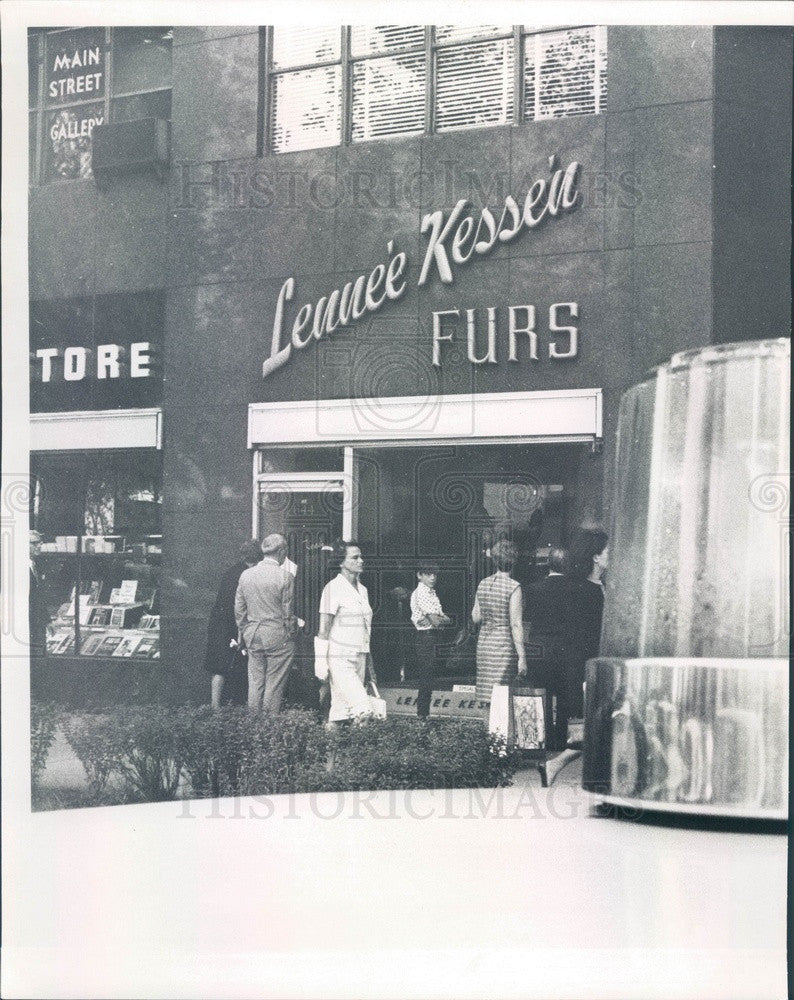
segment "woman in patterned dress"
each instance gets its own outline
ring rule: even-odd
[[[515,679],[517,672],[525,676],[527,668],[523,637],[522,613],[523,607],[521,585],[509,575],[517,557],[516,547],[509,540],[500,540],[494,544],[491,554],[497,570],[494,574],[482,580],[478,586],[472,613],[473,623],[481,625],[477,646],[476,681],[478,699],[489,701],[494,684],[506,684]]]

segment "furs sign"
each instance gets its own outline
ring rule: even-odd
[[[447,216],[441,210],[424,215],[419,232],[428,239],[417,286],[424,286],[432,276],[448,285],[454,282],[454,267],[460,268],[548,222],[556,220],[575,209],[579,203],[578,179],[580,164],[574,160],[564,168],[558,166],[556,154],[549,157],[550,176],[538,178],[529,187],[521,207],[511,195],[506,198],[498,217],[486,207],[474,213],[469,201],[461,199]],[[406,291],[407,254],[395,251],[394,240],[387,242],[388,259],[315,302],[302,304],[295,314],[288,308],[295,298],[296,279],[287,277],[280,290],[276,305],[270,355],[263,363],[263,378],[284,365],[293,354],[330,335],[340,327],[347,327],[378,311],[388,302],[398,301]],[[537,338],[534,305],[522,304],[508,307],[509,361],[518,361],[520,339],[527,342],[530,359],[537,359]],[[552,304],[549,311],[549,331],[563,334],[565,339],[548,344],[549,358],[557,359],[577,356],[577,327],[559,321],[578,317],[578,304],[572,302]],[[496,307],[487,308],[487,349],[477,357],[475,310],[465,309],[468,358],[472,364],[496,363]],[[461,315],[458,309],[433,312],[433,365],[441,367],[443,345],[454,339],[450,320]]]

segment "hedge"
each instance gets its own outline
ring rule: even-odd
[[[180,798],[390,789],[494,787],[510,785],[520,759],[513,747],[488,735],[481,723],[440,718],[426,723],[403,717],[364,721],[345,726],[327,727],[319,723],[314,713],[295,708],[274,716],[230,706],[217,710],[205,707],[124,707],[101,715],[63,716],[60,722],[66,738],[85,769],[88,789],[80,805],[164,801]]]
[[[32,701],[30,717],[31,749],[31,783],[35,786],[44,770],[51,746],[54,740],[61,710],[57,705],[51,702],[40,702]]]

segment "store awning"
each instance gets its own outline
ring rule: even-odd
[[[598,388],[492,394],[474,394],[260,403],[249,404],[248,447],[268,444],[315,445],[365,441],[369,444],[418,443],[430,441],[458,442],[519,440],[556,441],[592,441],[602,437],[602,391]]]
[[[43,451],[146,448],[162,448],[162,410],[158,407],[122,410],[50,412],[30,414],[30,451]]]

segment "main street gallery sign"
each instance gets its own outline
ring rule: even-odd
[[[522,207],[511,194],[506,197],[498,218],[487,206],[475,213],[469,200],[460,199],[448,215],[439,210],[423,215],[419,232],[426,237],[427,243],[417,285],[421,287],[436,276],[446,286],[454,283],[456,271],[478,258],[486,257],[495,247],[515,241],[542,224],[558,220],[575,209],[579,203],[578,178],[581,165],[574,160],[562,169],[555,154],[549,157],[550,176],[538,178],[528,187]],[[304,303],[296,312],[290,305],[296,297],[296,280],[289,276],[281,286],[276,305],[270,355],[263,363],[263,378],[284,365],[296,352],[381,310],[386,304],[402,299],[407,287],[406,273],[409,263],[406,252],[395,252],[394,240],[387,241],[387,260],[314,302]],[[477,347],[478,310],[445,309],[432,312],[432,364],[439,369],[442,365],[444,347],[461,334],[460,324],[465,324],[468,361],[476,365],[497,363],[497,306],[485,308],[486,348]],[[578,351],[577,302],[561,302],[550,305],[547,318],[550,337],[547,347],[550,360],[576,358]],[[507,360],[518,363],[521,343],[525,344],[527,357],[538,360],[537,310],[533,304],[507,305]]]

